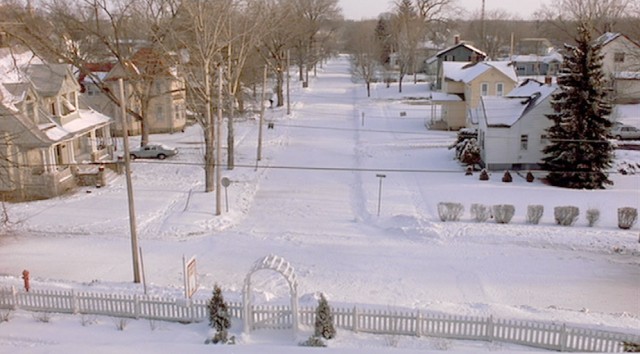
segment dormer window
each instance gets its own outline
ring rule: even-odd
[[[68,100],[65,94],[60,97],[61,99],[63,115],[68,115],[76,111],[76,108],[73,103]]]

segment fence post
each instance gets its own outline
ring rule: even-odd
[[[72,308],[72,312],[73,314],[77,314],[79,309],[78,300],[76,294],[76,293],[72,288],[71,290],[71,294]]]
[[[18,309],[18,306],[17,291],[14,285],[11,287],[12,295],[12,308],[14,311]]]
[[[420,310],[417,310],[415,321],[416,321],[416,335],[417,337],[421,337],[422,333],[423,323],[423,318],[422,314]]]
[[[141,313],[139,295],[138,294],[134,294],[134,317],[135,319],[139,319]]]
[[[489,316],[487,320],[486,333],[486,337],[487,341],[493,342],[495,339],[495,328],[493,316]]]
[[[352,327],[353,332],[357,333],[358,331],[358,311],[356,306],[354,306],[353,309],[353,315],[352,313],[353,319],[353,329]]]
[[[563,352],[567,351],[568,343],[568,332],[566,326],[566,324],[563,324],[561,328],[560,337],[560,351]]]

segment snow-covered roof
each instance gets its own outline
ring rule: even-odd
[[[531,62],[538,62],[549,63],[554,61],[561,62],[563,61],[563,56],[557,52],[554,52],[544,56],[535,55],[531,54],[527,55],[515,55],[511,57],[511,61],[518,63]]]
[[[463,98],[459,95],[455,94],[450,94],[442,92],[431,92],[431,99],[432,101],[441,102],[462,102]]]
[[[53,96],[59,93],[63,86],[68,75],[70,75],[69,66],[65,64],[37,64],[35,65],[31,65],[27,70],[29,77],[38,93],[44,96]]]
[[[636,71],[625,71],[621,72],[616,72],[615,75],[615,79],[622,80],[640,80],[640,72]]]
[[[511,91],[506,97],[489,96],[485,96],[481,98],[488,127],[510,127],[529,112],[532,108],[544,102],[557,88],[556,84],[548,85],[532,80],[527,80],[525,83]]]
[[[602,35],[596,39],[596,42],[601,44],[602,45],[607,45],[607,44],[621,36],[621,33],[607,32]]]
[[[530,97],[535,94],[539,92],[542,97],[546,97],[553,93],[557,88],[556,84],[549,85],[539,82],[535,80],[527,79],[520,85],[507,94],[506,97],[515,98],[523,98]]]
[[[518,80],[516,72],[512,64],[507,61],[485,61],[476,63],[468,62],[443,62],[443,73],[445,78],[454,81],[469,83],[484,73],[492,69],[498,70],[510,79],[517,83]]]
[[[93,128],[106,125],[110,123],[111,119],[107,116],[92,110],[79,110],[79,118],[73,120],[66,124],[50,126],[45,130],[47,137],[53,141],[59,141],[84,132]]]
[[[476,53],[480,54],[486,58],[487,54],[479,49],[467,43],[463,42],[460,43],[455,45],[444,49],[435,54],[435,58],[441,56],[446,53],[459,47],[464,47]]]

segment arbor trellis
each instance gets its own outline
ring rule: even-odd
[[[288,283],[291,297],[291,311],[292,325],[294,336],[298,333],[299,319],[297,285],[298,287],[297,278],[293,266],[283,258],[275,255],[269,255],[257,261],[252,268],[245,279],[243,290],[244,331],[248,334],[251,330],[252,325],[251,320],[252,319],[251,310],[252,306],[251,301],[251,278],[253,274],[261,270],[271,270],[281,274]]]
[[[612,184],[606,171],[611,167],[613,156],[613,146],[607,139],[612,124],[607,118],[612,109],[605,90],[602,68],[602,57],[600,53],[601,44],[592,44],[590,32],[585,24],[580,26],[575,46],[566,46],[568,52],[563,65],[563,70],[558,79],[559,91],[553,94],[551,103],[555,113],[546,116],[554,122],[547,132],[551,143],[543,151],[546,155],[543,159],[542,168],[549,172],[546,178],[549,183],[555,186],[579,189],[602,189]]]

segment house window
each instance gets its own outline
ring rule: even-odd
[[[482,96],[486,96],[488,95],[489,85],[488,83],[482,83],[481,86],[481,94]]]
[[[623,63],[625,60],[625,53],[621,52],[618,52],[614,53],[614,62],[619,63]]]
[[[156,115],[158,120],[162,120],[164,119],[163,114],[163,110],[161,105],[158,105],[156,109]]]
[[[502,83],[497,83],[496,86],[496,95],[499,96],[503,96],[504,94],[504,84]]]
[[[540,144],[542,145],[546,145],[548,142],[548,136],[543,134],[543,135],[540,136]]]
[[[521,150],[528,150],[528,135],[521,135]]]

